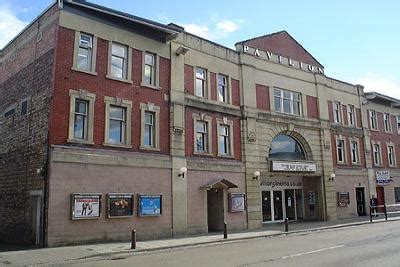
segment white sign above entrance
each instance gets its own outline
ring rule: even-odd
[[[386,170],[387,171],[376,171],[376,181],[377,185],[388,185],[393,181],[391,177],[390,176],[390,171]]]
[[[271,168],[272,171],[296,172],[316,172],[316,163],[310,162],[306,162],[286,161],[272,161]]]

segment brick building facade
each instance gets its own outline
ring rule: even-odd
[[[369,107],[374,105],[377,112],[388,112],[395,130],[396,100],[364,93],[362,86],[345,83],[325,76],[323,66],[291,36],[284,31],[239,42],[233,50],[188,33],[175,24],[164,25],[87,2],[74,0],[60,2],[51,6],[1,51],[0,100],[1,123],[0,166],[0,240],[51,246],[87,242],[128,239],[132,226],[137,229],[139,238],[154,238],[220,231],[225,220],[231,230],[252,229],[288,218],[292,220],[333,220],[366,214],[370,194],[376,194],[376,169],[370,147],[389,138],[388,147],[393,146],[393,159],[389,167],[389,156],[382,156],[382,168],[389,168],[393,177],[397,175],[398,132],[393,131],[388,135],[370,129],[368,117]],[[387,201],[393,201],[398,182],[393,178],[392,188],[385,191]]]

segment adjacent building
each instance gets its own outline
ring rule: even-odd
[[[380,201],[395,203],[400,196],[396,155],[399,139],[397,114],[399,101],[376,93],[364,93],[362,85],[354,85],[327,77],[321,64],[289,34],[283,31],[239,42],[231,49],[186,32],[176,24],[162,24],[84,1],[71,0],[54,3],[0,51],[0,237],[2,241],[50,246],[99,241],[128,239],[132,228],[137,229],[138,237],[144,239],[197,234],[222,230],[224,220],[232,231],[258,228],[288,218],[292,220],[330,220],[367,215],[370,195],[377,194]],[[380,146],[379,158],[375,158],[376,143]]]

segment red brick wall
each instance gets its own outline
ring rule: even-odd
[[[240,106],[240,85],[239,80],[233,79],[231,79],[232,93],[232,105]]]
[[[329,122],[333,123],[333,105],[332,101],[328,101],[328,108]]]
[[[256,97],[257,107],[258,109],[267,110],[269,111],[270,109],[270,100],[269,87],[264,85],[256,84]]]
[[[210,72],[210,86],[211,96],[211,100],[217,101],[218,94],[217,91],[217,81],[216,74],[211,72]]]
[[[361,128],[362,126],[361,110],[362,109],[357,108],[356,111],[356,127]]]
[[[132,76],[133,84],[129,84],[105,78],[107,71],[107,59],[108,41],[98,38],[96,76],[70,70],[73,61],[74,31],[60,27],[59,36],[58,48],[60,52],[57,58],[56,83],[56,91],[52,115],[52,127],[50,133],[50,140],[51,144],[66,144],[68,135],[69,115],[69,90],[72,89],[76,90],[83,89],[89,92],[96,94],[94,121],[94,147],[102,147],[104,140],[105,111],[104,96],[117,97],[132,101],[132,122],[131,120],[132,147],[131,151],[139,151],[141,123],[140,114],[140,103],[146,103],[150,102],[160,107],[160,145],[161,153],[169,154],[169,104],[163,95],[169,95],[170,87],[170,63],[168,59],[160,57],[160,90],[156,90],[140,86],[141,80],[142,51],[133,50],[133,61]]]
[[[342,118],[343,124],[347,126],[348,124],[347,108],[347,105],[342,105]]]
[[[359,150],[359,164],[353,164],[351,159],[351,155],[350,138],[353,136],[347,136],[343,134],[342,135],[343,138],[345,143],[345,163],[338,163],[337,160],[336,139],[336,137],[333,133],[331,136],[332,148],[332,152],[333,166],[338,168],[342,167],[346,167],[363,168],[366,166],[365,156],[364,139],[357,136],[358,140]]]
[[[188,94],[194,95],[194,69],[193,67],[189,65],[185,65],[184,70],[184,86],[185,92],[190,93]]]
[[[319,117],[318,100],[316,97],[306,95],[307,107],[307,114],[309,118],[318,119]]]
[[[212,117],[212,141],[211,148],[213,157],[217,157],[218,148],[217,123],[216,118],[223,119],[221,118],[226,117],[233,122],[233,134],[234,156],[235,160],[241,160],[241,145],[240,118],[214,112],[206,112],[187,107],[185,115],[185,138],[186,142],[185,147],[185,152],[186,156],[212,157],[210,156],[194,155],[194,135],[193,114],[199,114],[203,113],[208,116]]]

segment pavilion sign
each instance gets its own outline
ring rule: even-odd
[[[294,172],[316,172],[316,163],[312,162],[307,162],[287,161],[272,161],[271,164],[271,170],[273,171]]]

